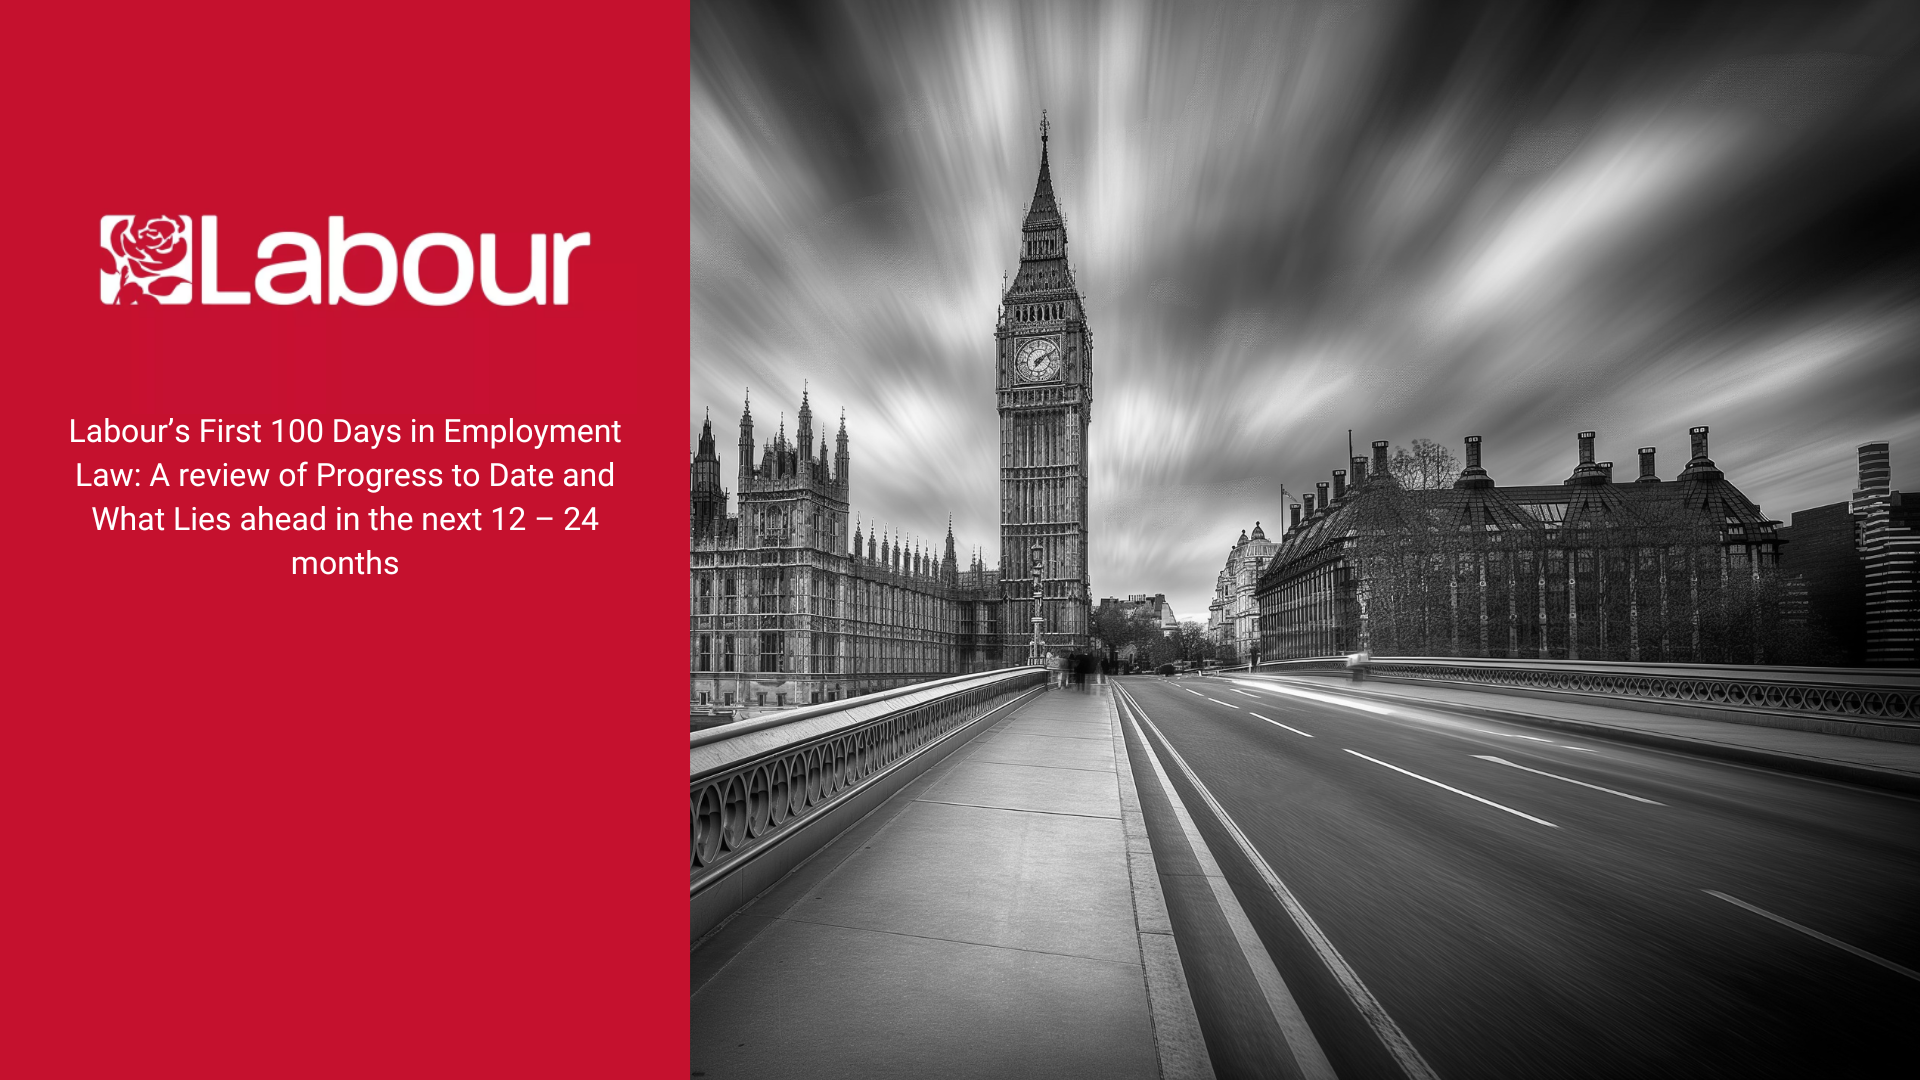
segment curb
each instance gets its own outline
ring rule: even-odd
[[[1386,702],[1516,723],[1772,769],[1778,771],[1833,780],[1904,795],[1920,795],[1920,774],[1849,762],[1698,739],[1690,737],[1455,702],[1436,702],[1407,696],[1353,689],[1350,685],[1342,684],[1320,689]]]
[[[1138,936],[1160,1076],[1166,1080],[1214,1080],[1214,1072],[1179,953],[1178,944],[1160,885],[1157,865],[1144,820],[1113,684],[1107,682],[1106,705],[1112,728],[1121,813]]]

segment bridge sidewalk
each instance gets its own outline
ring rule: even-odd
[[[1102,685],[1084,691],[1052,690],[1034,699],[937,764],[702,941],[692,953],[692,1046],[693,1076],[994,1077],[1025,1075],[1140,1077],[1212,1075],[1172,939],[1111,698]]]
[[[1470,689],[1370,680],[1354,685],[1344,676],[1291,676],[1300,683],[1386,702],[1427,706],[1635,742],[1920,795],[1920,745],[1640,711],[1628,705],[1607,706],[1571,701],[1549,700]]]

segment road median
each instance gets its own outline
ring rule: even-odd
[[[1515,708],[1514,698],[1469,690],[1394,684],[1391,689],[1321,676],[1278,676],[1237,673],[1221,677],[1247,681],[1289,683],[1365,700],[1520,724],[1851,784],[1906,795],[1920,795],[1920,745],[1880,742],[1812,732],[1739,725],[1581,703],[1551,703],[1554,710]]]

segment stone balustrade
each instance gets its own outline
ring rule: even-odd
[[[1751,723],[1754,717],[1809,720],[1808,729],[1905,741],[1920,741],[1920,671],[1894,670],[1534,660],[1486,658],[1369,657],[1366,677],[1556,695],[1575,694],[1663,706],[1698,707],[1700,715],[1737,714]],[[1270,674],[1339,672],[1346,669],[1346,657],[1334,656],[1274,661],[1261,664],[1259,671]]]
[[[910,763],[988,713],[1048,684],[1044,669],[1024,667],[940,679],[832,703],[805,707],[690,733],[690,892],[696,899],[696,935],[703,919],[699,897],[737,870],[851,802],[875,782],[904,770],[917,774]],[[809,846],[816,849],[839,830],[830,827]]]

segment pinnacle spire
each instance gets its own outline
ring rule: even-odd
[[[1035,192],[1023,228],[1028,230],[1059,225],[1061,221],[1057,202],[1052,185],[1047,145],[1049,125],[1044,110],[1041,125],[1042,154]]]

